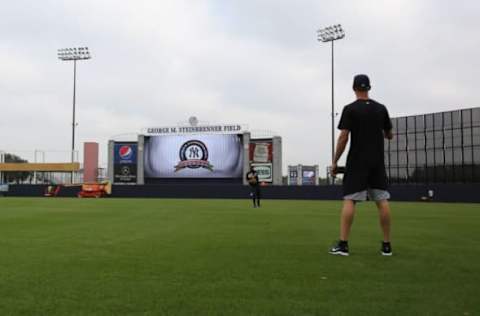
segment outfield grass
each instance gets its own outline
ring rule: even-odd
[[[303,201],[265,201],[262,209],[252,209],[246,200],[72,199],[44,199],[2,198],[0,202],[0,315],[478,315],[480,284],[480,204],[393,203],[393,257],[379,256],[381,236],[376,212],[370,203],[360,204],[350,242],[351,257],[338,257],[327,254],[328,247],[338,236],[339,202]]]

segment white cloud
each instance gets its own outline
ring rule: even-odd
[[[478,57],[480,44],[477,38],[479,4],[473,0],[456,2],[399,0],[391,1],[278,1],[268,0],[246,1],[115,1],[111,0],[49,1],[22,0],[4,4],[0,18],[1,88],[2,114],[0,118],[0,149],[44,149],[69,150],[71,133],[72,65],[56,60],[56,49],[76,45],[89,45],[94,59],[78,63],[78,141],[99,141],[102,145],[102,162],[106,161],[106,143],[111,135],[136,132],[146,125],[173,125],[193,114],[206,121],[247,123],[252,129],[274,130],[283,136],[284,164],[319,164],[322,171],[330,158],[330,46],[316,42],[316,28],[342,22],[347,33],[346,39],[336,43],[336,104],[338,113],[343,105],[352,101],[351,80],[354,73],[365,72],[371,76],[373,87],[372,96],[388,106],[392,116],[476,106],[475,84],[480,72]]]

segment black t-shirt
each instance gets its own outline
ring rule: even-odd
[[[259,181],[258,174],[254,171],[249,171],[246,175],[246,179],[248,182],[251,178],[255,178],[256,182],[257,183],[253,184],[249,182],[249,183],[251,186],[255,186],[258,185]]]
[[[338,127],[338,129],[345,129],[350,131],[351,135],[351,139],[350,148],[347,159],[347,169],[367,169],[376,166],[384,166],[384,131],[390,131],[392,128],[391,121],[387,110],[385,106],[370,99],[368,100],[358,100],[344,107]]]

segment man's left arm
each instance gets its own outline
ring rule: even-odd
[[[389,140],[391,140],[393,139],[392,126],[391,120],[387,109],[385,107],[385,112],[383,125],[384,137]]]

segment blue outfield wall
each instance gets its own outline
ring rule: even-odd
[[[112,191],[112,197],[123,198],[214,198],[236,199],[249,198],[249,187],[238,184],[153,184],[149,185],[114,185]],[[426,196],[428,190],[434,190],[434,201],[441,202],[467,202],[480,203],[480,183],[478,184],[443,184],[421,185],[392,185],[389,190],[393,201],[420,201],[422,196]],[[262,198],[268,199],[340,200],[342,196],[342,186],[268,186],[262,188]],[[40,197],[44,195],[46,185],[10,185],[9,191],[5,196],[32,197]],[[62,187],[59,193],[59,197],[75,197],[79,191],[80,187],[68,187]]]

